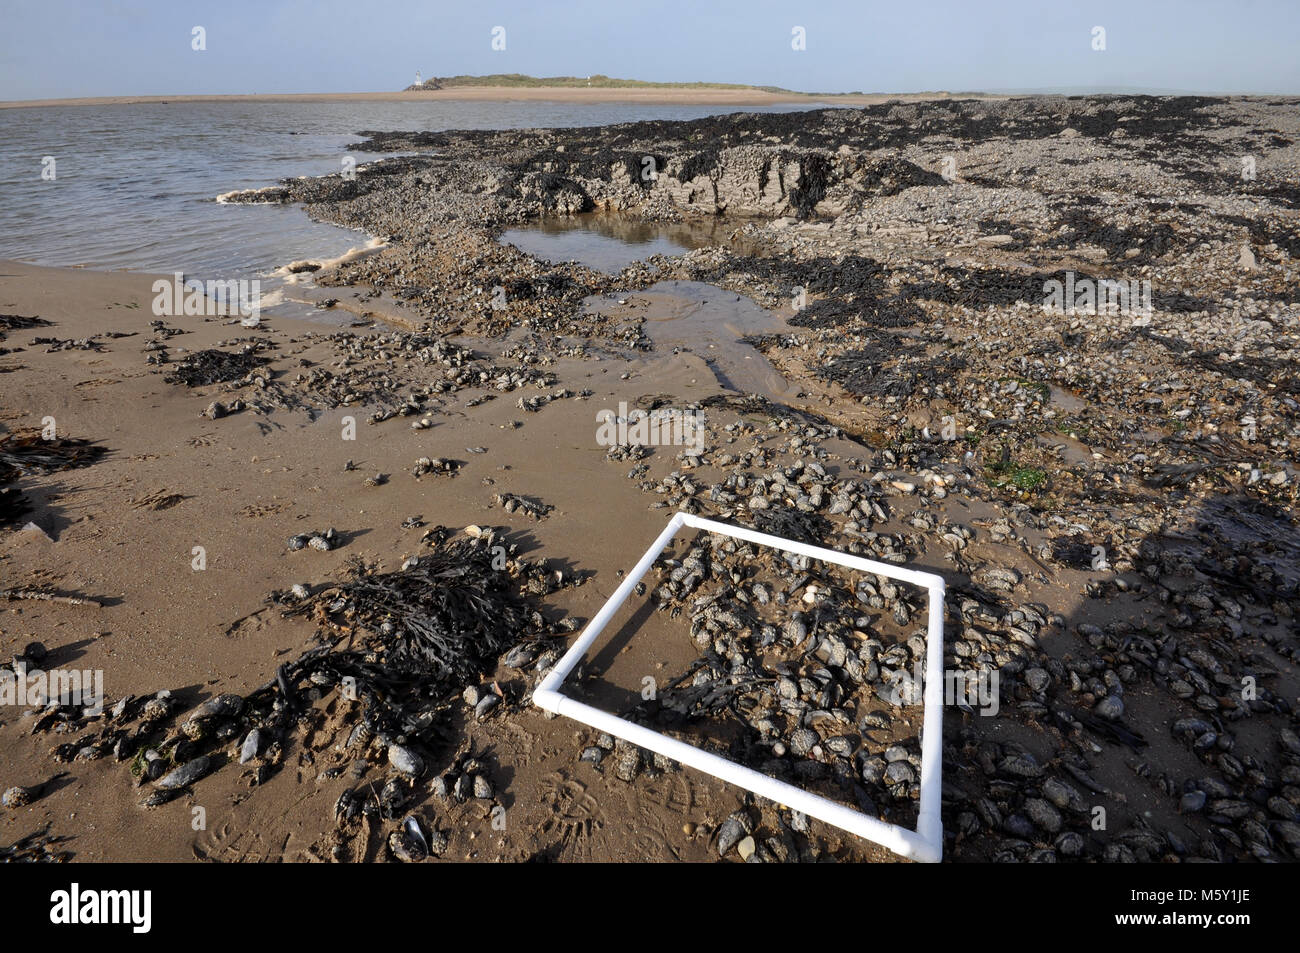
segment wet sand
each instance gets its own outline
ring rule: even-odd
[[[420,514],[428,524],[509,526],[528,554],[594,574],[589,582],[554,597],[557,608],[588,620],[671,515],[653,504],[593,440],[596,410],[666,392],[691,401],[724,392],[700,356],[670,350],[629,360],[566,361],[553,368],[563,385],[593,390],[590,399],[554,401],[535,415],[516,408],[513,393],[469,409],[462,394],[425,430],[411,430],[405,418],[369,427],[362,407],[328,411],[311,421],[305,412],[237,413],[214,421],[200,415],[211,399],[225,398],[220,385],[190,389],[164,382],[159,369],[146,365],[152,277],[44,267],[0,262],[0,312],[41,315],[52,327],[10,333],[0,359],[4,396],[0,426],[13,432],[55,417],[59,435],[92,439],[109,452],[92,466],[23,481],[39,531],[10,531],[0,538],[0,573],[7,586],[43,587],[99,599],[102,609],[19,601],[0,605],[0,653],[8,658],[36,639],[51,649],[50,667],[103,669],[106,701],[168,688],[189,702],[262,684],[308,643],[314,627],[264,604],[268,591],[340,579],[345,561],[356,557],[390,570],[416,552],[422,529],[402,529],[403,519]],[[520,860],[551,850],[560,859],[706,860],[709,832],[742,803],[743,793],[693,771],[674,771],[630,785],[575,757],[590,732],[532,708],[517,671],[498,675],[512,713],[481,725],[459,712],[452,725],[491,763],[508,827],[494,830],[488,804],[430,805],[452,840],[447,859]],[[147,811],[123,764],[111,759],[59,765],[49,755],[52,735],[30,733],[31,720],[9,708],[0,714],[0,745],[5,750],[3,786],[38,784],[66,771],[34,805],[0,812],[0,843],[49,824],[77,860],[326,860],[332,808],[345,779],[317,781],[338,741],[325,727],[288,755],[286,768],[253,792],[237,766],[206,779],[199,795]],[[259,337],[275,346],[275,373],[333,357],[328,348],[307,338],[333,331],[352,317],[340,309],[297,321],[263,315],[263,327],[251,332],[225,318],[165,318],[187,333],[168,339],[171,359],[235,338]],[[678,625],[659,613],[642,620],[632,647],[606,677],[626,696],[648,672],[659,678],[693,654]],[[332,525],[347,543],[328,553],[286,551],[288,535]],[[468,461],[454,479],[411,478],[411,462],[424,454]],[[540,522],[492,504],[504,491],[538,498],[556,509]],[[62,338],[101,337],[103,351],[46,351],[27,342],[37,334]],[[885,855],[826,831],[827,846],[865,856]],[[354,859],[384,859],[381,836],[356,843]],[[646,460],[653,480],[677,466],[662,448]],[[358,418],[356,442],[340,439],[344,414]],[[195,806],[207,810],[206,831],[190,828]],[[363,479],[379,470],[391,477],[383,487],[366,487]],[[192,569],[194,546],[205,547],[207,569]],[[320,706],[327,725],[337,712],[336,698]]]

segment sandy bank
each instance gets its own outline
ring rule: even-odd
[[[421,102],[456,101],[610,103],[685,105],[762,106],[793,103],[824,104],[852,106],[883,103],[892,100],[907,102],[954,98],[950,93],[869,94],[820,97],[797,93],[770,93],[762,90],[621,88],[579,88],[557,87],[520,88],[494,87],[458,87],[449,89],[413,92],[395,91],[340,93],[322,93],[89,97],[0,102],[0,108],[45,108],[59,106],[82,106],[144,104],[173,104],[203,102]],[[1003,97],[962,94],[962,98],[998,99]]]

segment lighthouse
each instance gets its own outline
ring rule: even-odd
[[[423,83],[421,72],[417,70],[415,77],[415,85],[420,87]]]

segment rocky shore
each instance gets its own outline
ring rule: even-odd
[[[205,427],[246,419],[336,426],[341,412],[390,442],[339,478],[380,497],[418,542],[356,541],[378,523],[374,510],[333,534],[323,503],[289,538],[287,560],[370,547],[309,584],[268,593],[273,626],[315,626],[311,641],[253,683],[221,678],[204,702],[141,689],[100,715],[56,707],[28,730],[68,734],[54,755],[142,785],[147,817],[241,769],[255,786],[327,784],[332,811],[279,789],[277,811],[257,815],[253,790],[242,825],[299,837],[304,859],[608,858],[630,848],[657,859],[886,860],[874,846],[529,706],[528,693],[673,510],[682,509],[793,539],[941,573],[948,581],[944,667],[978,690],[945,708],[943,813],[946,859],[1044,861],[1300,859],[1298,446],[1300,438],[1300,124],[1293,99],[1043,98],[919,103],[581,129],[428,133],[370,132],[351,149],[396,154],[339,174],[226,196],[227,201],[301,203],[311,216],[382,237],[384,248],[313,275],[322,299],[389,326],[313,333],[281,321],[180,354],[159,327],[147,360],[208,407]],[[707,536],[678,540],[639,588],[627,625],[574,677],[573,694],[894,823],[915,824],[920,751],[914,677],[925,651],[924,596],[901,585]],[[726,240],[610,273],[529,256],[498,237],[542,218],[614,214],[649,223],[723,223]],[[592,413],[622,397],[640,410],[702,413],[704,449],[597,445]],[[683,291],[767,308],[772,327],[702,347],[655,324]],[[751,394],[723,374],[729,348],[749,348],[790,386]],[[468,651],[439,626],[472,617],[494,635]],[[229,836],[193,849],[202,858],[245,859]],[[475,596],[440,588],[451,564],[467,567]],[[498,543],[507,557],[504,581],[489,562]],[[442,452],[413,450],[429,434]]]

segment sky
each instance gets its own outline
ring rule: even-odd
[[[906,0],[784,0],[530,0],[526,2],[409,0],[0,0],[0,100],[97,96],[384,91],[404,88],[421,70],[423,77],[513,72],[535,75],[605,75],[643,80],[745,83],[814,92],[1000,91],[1141,89],[1149,91],[1300,94],[1300,0]],[[206,49],[193,50],[193,28],[203,27]],[[495,27],[504,27],[505,50],[492,49]],[[794,50],[794,28],[803,27],[806,49]],[[1104,49],[1095,49],[1095,27],[1104,28]]]

